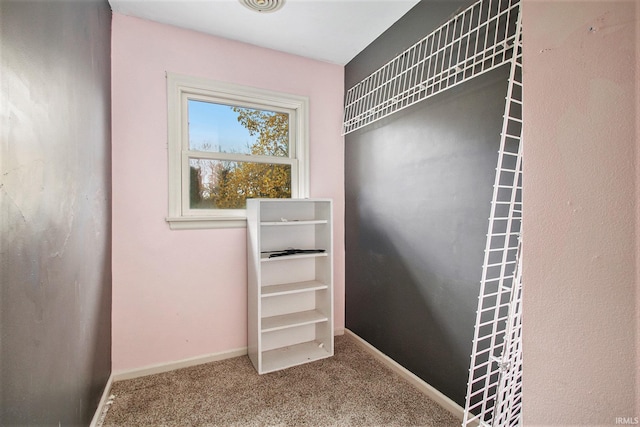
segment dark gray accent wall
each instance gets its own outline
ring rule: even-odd
[[[0,426],[89,425],[111,371],[111,221],[110,49],[111,11],[106,0],[64,1],[1,0],[0,5],[1,67],[0,250]]]
[[[345,146],[346,218],[346,327],[462,406],[465,400],[466,388],[492,192],[509,68],[503,67],[420,103],[346,136]],[[430,28],[422,28],[423,34],[416,39],[413,26],[405,27],[403,23],[426,19],[436,13],[435,5],[424,1],[346,66],[346,81],[350,84],[374,63],[386,63],[399,49],[389,48],[385,38],[419,40],[458,8],[443,11],[444,3],[439,5],[442,18]]]
[[[381,35],[369,46],[357,55],[347,64],[345,72],[345,88],[349,89],[360,81],[417,42],[422,39],[447,20],[452,15],[472,4],[467,0],[422,0],[403,16],[390,28]]]

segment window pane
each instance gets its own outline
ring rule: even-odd
[[[190,209],[246,209],[245,198],[291,198],[291,166],[287,165],[247,162],[225,161],[205,159],[190,159]]]
[[[194,100],[189,99],[188,104],[189,149],[199,151],[249,154],[288,157],[289,153],[289,114],[271,111],[237,107],[214,103]]]

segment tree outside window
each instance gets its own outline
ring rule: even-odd
[[[291,198],[291,166],[265,163],[195,159],[190,162],[190,208],[195,209],[245,209],[247,198]],[[289,114],[238,107],[220,106],[228,109],[237,115],[237,122],[245,128],[250,136],[255,138],[251,143],[247,143],[245,152],[253,156],[289,157]],[[203,149],[212,149],[205,142]]]

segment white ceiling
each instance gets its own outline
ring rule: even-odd
[[[108,0],[114,12],[198,31],[221,37],[327,62],[344,65],[360,52],[416,4],[420,0],[287,0],[282,9],[271,13],[260,13],[249,10],[237,0]]]

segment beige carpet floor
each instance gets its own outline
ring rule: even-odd
[[[114,383],[111,392],[115,397],[103,421],[103,426],[347,426],[460,426],[460,421],[383,365],[369,354],[350,336],[336,336],[334,357],[264,375],[257,374],[247,356],[224,360],[154,375]]]

